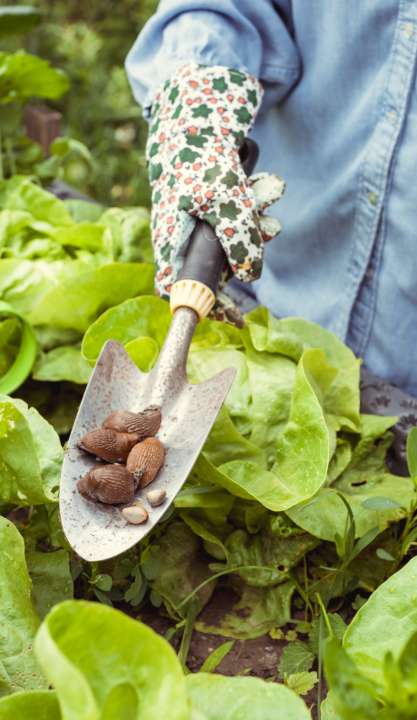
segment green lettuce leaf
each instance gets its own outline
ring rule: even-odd
[[[254,720],[278,720],[285,717],[285,720],[311,720],[311,715],[303,701],[293,692],[283,685],[264,681],[257,678],[228,678],[208,673],[197,673],[186,676],[186,685],[188,694],[190,698],[192,711],[199,720]]]
[[[220,466],[226,461],[231,460],[251,461],[261,467],[266,467],[266,458],[265,451],[258,447],[243,436],[236,427],[231,418],[226,406],[223,406],[204,446],[204,456],[207,462],[198,467],[198,475],[210,482],[209,476],[210,472],[208,463]],[[230,482],[226,478],[224,482],[228,483],[226,489],[233,494],[243,497],[251,497],[249,490],[241,489],[229,478]],[[222,485],[221,477],[211,479],[211,481]],[[231,489],[235,485],[236,493]]]
[[[69,717],[79,720],[112,720],[124,718],[145,720],[158,717],[174,720],[216,720],[220,717],[232,720],[270,720],[283,716],[289,720],[309,720],[311,716],[304,702],[285,686],[255,678],[228,678],[204,672],[184,676],[178,659],[169,644],[149,628],[110,608],[94,603],[68,601],[55,607],[42,624],[35,641],[36,654],[50,683],[54,685],[55,691],[30,691],[0,700],[0,719],[9,720],[26,716],[39,720],[58,720]]]
[[[247,316],[247,323],[251,341],[255,349],[262,352],[275,353],[286,356],[298,363],[304,350],[309,349],[320,349],[324,353],[327,363],[335,369],[333,380],[328,386],[324,399],[324,406],[326,413],[337,416],[343,425],[353,430],[358,429],[359,419],[359,370],[360,362],[348,347],[331,332],[313,323],[301,318],[286,318],[279,320],[267,312],[265,308],[258,308]]]
[[[0,699],[0,720],[22,720],[25,718],[32,720],[61,720],[62,716],[60,710],[57,695],[54,691],[42,690],[35,691],[20,692]]]
[[[149,337],[139,337],[126,343],[125,348],[126,351],[138,368],[144,372],[150,371],[154,365],[158,357],[160,348],[156,342],[156,341]]]
[[[72,219],[76,222],[95,222],[100,220],[105,210],[104,206],[96,202],[89,201],[78,199],[69,198],[64,200],[65,205],[69,211]]]
[[[82,344],[82,353],[89,362],[94,362],[98,356],[105,342],[110,339],[117,340],[124,344],[137,339],[139,337],[150,337],[161,347],[169,326],[171,317],[168,304],[160,298],[144,296],[131,299],[113,307],[102,314],[89,328],[84,336]]]
[[[18,211],[26,213],[33,219],[46,222],[48,225],[69,226],[73,223],[71,216],[64,202],[59,199],[51,193],[45,190],[25,176],[13,176],[13,177],[0,183],[0,207],[2,211],[7,210]]]
[[[134,208],[110,208],[103,213],[100,218],[100,222],[106,227],[110,229],[114,244],[115,259],[121,262],[138,262],[153,263],[153,253],[150,235],[150,222],[149,211],[143,207],[138,208]]]
[[[29,546],[26,552],[26,557],[28,569],[32,583],[32,597],[37,613],[40,618],[44,618],[47,614],[56,604],[73,598],[73,583],[70,570],[69,561],[69,554],[67,550],[62,549],[51,552],[40,552]]]
[[[149,263],[136,263],[144,258],[143,248],[149,241],[149,227],[145,232],[145,218],[148,212],[138,208],[115,211],[118,221],[108,222],[108,214],[100,212],[98,217],[72,216],[67,204],[41,188],[27,177],[17,176],[0,183],[0,264],[0,298],[9,303],[16,312],[20,313],[34,325],[50,328],[66,328],[76,330],[80,336],[104,310],[136,295],[153,290],[153,266]],[[129,236],[137,251],[128,253],[123,244]]]
[[[384,686],[384,659],[388,651],[394,659],[398,659],[407,642],[416,630],[417,626],[417,558],[412,558],[406,565],[387,580],[373,593],[365,604],[360,609],[347,629],[343,641],[343,645],[350,658],[355,662],[360,672],[367,678],[379,686]]]
[[[13,362],[17,354],[20,342],[21,334],[21,326],[18,317],[8,317],[0,321],[0,376],[4,375]]]
[[[110,263],[97,268],[87,269],[74,277],[68,279],[62,278],[60,283],[54,288],[48,289],[28,315],[30,320],[34,325],[49,325],[62,328],[69,328],[84,332],[95,319],[107,308],[118,304],[130,297],[151,291],[153,287],[153,265],[126,263]]]
[[[284,427],[289,415],[292,395],[296,373],[296,364],[285,356],[258,352],[249,346],[245,352],[248,368],[251,399],[250,412],[250,439],[256,446],[268,449],[267,457],[270,465],[274,462],[276,454],[276,441],[277,437]]]
[[[39,625],[39,620],[31,600],[31,582],[26,566],[23,540],[15,526],[4,518],[0,516],[0,543],[2,550],[0,557],[0,618],[1,622],[0,643],[0,695],[24,690],[45,688],[46,684],[40,672],[32,652],[32,644]]]
[[[325,651],[325,665],[326,675],[332,688],[331,695],[325,703],[324,717],[329,719],[333,717],[337,720],[377,720],[381,707],[377,699],[377,689],[370,679],[361,674],[347,652],[342,648],[335,638],[327,640]]]
[[[291,619],[291,600],[296,587],[291,580],[270,588],[262,588],[246,586],[241,583],[234,585],[233,589],[237,595],[237,599],[230,608],[225,604],[223,615],[213,620],[209,615],[206,619],[204,612],[197,618],[195,626],[198,631],[244,640],[258,637],[267,633],[274,628],[284,626]]]
[[[48,680],[54,687],[58,695],[63,717],[81,720],[112,720],[116,717],[140,718],[144,720],[168,717],[172,720],[189,720],[189,711],[184,678],[180,664],[174,651],[167,642],[148,627],[111,608],[95,603],[80,601],[68,601],[55,607],[42,624],[35,641],[35,651],[40,664]]]
[[[201,557],[201,543],[188,526],[181,522],[176,521],[163,529],[159,536],[153,539],[142,555],[142,570],[152,589],[163,600],[168,611],[173,617],[184,617],[191,602],[184,603],[185,599],[203,582],[207,580],[211,574],[206,562]],[[195,612],[199,612],[209,600],[214,588],[214,582],[205,584],[203,588],[193,596],[191,603]]]
[[[34,380],[56,382],[64,380],[78,384],[87,384],[92,371],[91,367],[82,355],[79,347],[72,345],[66,345],[52,349],[46,353],[42,353],[38,358],[33,371],[32,376]]]
[[[387,471],[385,460],[386,452],[391,440],[391,436],[385,436],[386,431],[396,421],[393,417],[361,416],[361,436],[353,451],[351,459],[345,470],[330,487],[321,489],[313,498],[296,507],[287,510],[288,516],[298,525],[313,535],[321,539],[335,542],[337,535],[343,537],[347,521],[347,510],[340,496],[340,492],[348,502],[352,510],[355,522],[356,537],[361,537],[376,526],[382,531],[392,522],[398,521],[405,516],[416,499],[415,486],[410,478],[395,476]],[[372,509],[369,505],[369,500],[385,497],[386,503]]]
[[[58,490],[63,453],[58,436],[52,427],[34,408],[29,408],[25,402],[0,395],[0,498],[2,502],[10,502],[20,505],[31,505],[49,502],[56,502]]]
[[[225,543],[230,567],[243,566],[260,566],[259,570],[254,568],[249,570],[238,571],[240,575],[248,585],[256,587],[271,587],[288,579],[290,570],[304,557],[306,553],[317,545],[317,540],[302,531],[289,537],[282,537],[279,532],[274,532],[274,524],[275,518],[271,516],[265,528],[255,535],[251,535],[244,530],[239,529],[230,534]],[[274,568],[268,571],[265,567]]]
[[[211,481],[216,482],[240,497],[256,500],[269,509],[275,511],[284,510],[315,494],[324,483],[326,479],[329,460],[329,433],[321,405],[309,373],[309,367],[313,351],[306,351],[297,368],[288,421],[278,438],[275,463],[271,470],[264,469],[250,459],[246,459],[249,450],[253,458],[259,457],[259,451],[243,438],[239,438],[232,424],[227,427],[227,416],[223,415],[220,423],[216,423],[204,450],[209,460],[218,462],[225,457],[236,458],[235,449],[236,444],[241,459],[232,459],[219,465],[217,471],[212,473]],[[225,425],[228,432],[224,432]],[[239,440],[238,446],[235,440]]]
[[[217,560],[228,560],[228,552],[223,542],[221,537],[224,533],[219,533],[218,527],[213,527],[206,521],[199,518],[189,511],[183,510],[179,512],[180,517],[196,536],[200,537],[203,541],[204,548],[206,552]]]
[[[3,342],[2,352],[4,365],[4,370],[0,375],[0,393],[8,394],[13,392],[26,380],[30,373],[34,364],[37,352],[37,343],[35,335],[29,324],[20,316],[6,303],[0,301],[0,317],[8,318],[2,323],[0,342]],[[18,325],[16,328],[16,321]]]
[[[202,382],[212,377],[223,369],[231,367],[235,368],[237,373],[235,379],[227,397],[226,406],[232,419],[236,424],[239,431],[244,433],[250,430],[251,417],[250,406],[250,389],[248,379],[248,368],[245,356],[241,351],[233,347],[220,347],[213,348],[206,347],[202,349],[197,347],[190,353],[187,366],[188,373],[192,382]]]
[[[69,84],[68,78],[63,71],[51,67],[48,62],[34,55],[20,50],[14,53],[0,52],[0,104],[18,101],[25,101],[32,97],[39,97],[52,99],[58,98],[68,90]]]

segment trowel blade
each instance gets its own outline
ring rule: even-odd
[[[128,524],[122,516],[120,508],[87,501],[77,492],[76,482],[97,464],[96,460],[78,448],[78,442],[86,432],[100,426],[106,417],[114,410],[125,409],[137,412],[152,404],[152,390],[156,383],[158,370],[156,366],[150,373],[140,372],[122,346],[115,341],[108,341],[102,351],[84,394],[65,453],[60,488],[60,512],[64,532],[70,544],[78,555],[87,561],[97,561],[112,558],[127,550],[143,539],[165,513],[184,483],[198,456],[235,377],[235,369],[229,368],[201,384],[189,384],[186,380],[176,385],[174,391],[168,387],[161,404],[162,423],[157,436],[165,446],[166,456],[164,465],[152,485],[152,489],[165,489],[167,499],[160,507],[152,508],[146,500],[146,489],[137,492],[136,499],[141,499],[149,514],[147,522],[141,525]]]

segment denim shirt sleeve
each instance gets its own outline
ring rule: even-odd
[[[154,94],[162,83],[184,64],[194,61],[209,65],[223,65],[251,73],[261,80],[266,90],[264,102],[268,106],[285,96],[298,78],[300,71],[300,58],[289,29],[289,0],[265,0],[161,0],[157,11],[146,24],[126,58],[126,68],[134,95],[148,116]]]

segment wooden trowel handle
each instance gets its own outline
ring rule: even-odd
[[[223,271],[227,266],[227,259],[221,244],[217,238],[212,227],[205,221],[198,220],[190,238],[189,249],[179,276],[171,291],[171,309],[173,313],[179,307],[189,306],[196,311],[200,318],[205,316],[211,309],[214,303],[220,277]],[[252,140],[246,138],[240,149],[239,153],[242,165],[247,175],[251,174],[258,158],[259,150],[257,144]]]

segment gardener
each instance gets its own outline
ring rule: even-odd
[[[189,212],[213,223],[237,279],[253,282],[250,291],[277,316],[296,315],[313,320],[340,335],[371,370],[417,396],[417,183],[416,179],[417,105],[415,78],[417,47],[417,2],[413,0],[180,0],[162,0],[156,13],[146,25],[127,58],[127,69],[135,95],[150,119],[148,155],[153,196],[153,237],[158,266],[157,281],[160,292],[166,296],[180,266],[191,223]],[[277,221],[258,218],[254,210],[255,197],[266,206],[280,194],[280,182],[273,181],[265,201],[265,180],[250,188],[236,159],[241,138],[250,130],[260,146],[259,170],[282,174],[288,189],[279,207],[284,232],[267,245],[261,277],[263,241],[278,231]]]

